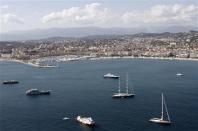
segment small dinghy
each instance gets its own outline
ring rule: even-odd
[[[71,118],[65,117],[61,120],[69,120]]]

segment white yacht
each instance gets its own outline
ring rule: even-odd
[[[91,126],[95,125],[95,121],[90,117],[85,117],[77,116],[76,120],[81,123],[87,125]]]
[[[177,73],[176,76],[183,76],[183,74],[181,73]]]
[[[119,80],[118,93],[114,93],[112,97],[115,98],[126,98],[135,96],[135,94],[132,88],[133,93],[129,93],[128,82],[128,74],[126,77],[126,92],[121,93],[120,84],[120,78]]]
[[[149,120],[151,122],[161,124],[171,124],[171,122],[168,111],[165,101],[163,94],[162,92],[162,106],[161,104],[162,108],[161,106],[162,109],[161,114],[161,118],[153,118]],[[167,120],[164,119],[164,108],[165,106],[165,110],[167,114]]]
[[[50,90],[45,91],[41,91],[37,89],[31,89],[26,91],[26,95],[49,95],[50,94]]]
[[[118,79],[120,77],[115,75],[114,75],[110,73],[107,74],[106,75],[105,73],[104,78],[109,78]]]

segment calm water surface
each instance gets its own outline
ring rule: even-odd
[[[20,84],[14,85],[0,85],[0,131],[168,131],[198,131],[198,62],[189,61],[153,60],[129,59],[119,59],[115,60],[80,61],[61,63],[59,68],[37,68],[26,65],[13,62],[0,62],[0,81],[14,79],[20,81]],[[135,89],[136,97],[128,99],[112,99],[111,96],[117,89],[118,84],[117,80],[110,80],[103,79],[103,75],[110,72],[121,76],[121,83],[123,88],[125,85],[125,74],[129,73],[129,86]],[[161,105],[161,92],[164,92],[171,120],[175,122],[172,126],[163,126],[148,122],[151,117],[160,117]],[[68,121],[63,121],[62,118],[66,116],[74,119],[78,115],[90,116],[96,121],[97,125],[94,129],[82,125],[72,119]],[[40,96],[30,97],[25,95],[25,91],[31,88],[36,88],[46,90],[51,89],[53,93],[49,96]],[[176,77],[177,72],[184,73],[183,77]]]

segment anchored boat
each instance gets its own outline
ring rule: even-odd
[[[171,124],[171,122],[168,111],[165,100],[162,92],[162,103],[161,107],[162,105],[161,110],[162,110],[161,113],[161,118],[153,118],[149,120],[151,122],[161,124]],[[165,106],[165,110],[167,115],[167,120],[165,119],[164,118],[164,108]]]
[[[108,78],[117,79],[119,78],[119,76],[111,74],[112,73],[107,73],[109,74],[104,75],[104,78]]]
[[[128,75],[126,75],[126,92],[121,93],[120,83],[120,79],[119,78],[118,89],[118,93],[114,93],[112,97],[115,98],[126,98],[135,96],[135,94],[133,88],[132,89],[133,92],[131,93],[129,93],[128,82]]]
[[[176,76],[183,76],[183,74],[181,73],[177,73]]]
[[[85,117],[77,116],[76,120],[81,123],[86,125],[91,126],[95,125],[95,121],[90,117]]]
[[[71,118],[65,117],[63,118],[61,119],[63,120],[69,120]]]
[[[45,91],[41,91],[37,89],[31,89],[27,91],[26,90],[26,95],[50,95],[50,90]]]
[[[7,81],[3,81],[2,84],[18,84],[19,82],[20,81],[13,80],[9,80]]]

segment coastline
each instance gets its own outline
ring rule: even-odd
[[[198,59],[190,58],[178,58],[162,57],[134,57],[130,56],[118,57],[120,56],[114,57],[91,57],[87,56],[77,57],[73,58],[75,57],[69,57],[65,58],[64,56],[57,56],[55,57],[54,57],[57,61],[62,62],[74,61],[91,60],[100,60],[117,59],[149,59],[153,60],[151,59],[160,60],[170,60],[187,61],[197,61],[198,63]],[[0,58],[0,61],[8,61],[20,63],[28,65],[35,67],[51,68],[53,68],[58,66],[51,66],[45,65],[45,66],[37,64],[32,61],[37,60],[38,60],[38,61],[46,59],[47,58],[41,58],[29,60],[22,60],[12,59]],[[65,59],[63,60],[62,60],[58,57],[62,57]]]
[[[177,58],[163,57],[136,57],[127,56],[123,57],[100,57],[96,58],[98,57],[94,58],[90,58],[90,60],[94,60],[109,59],[123,59],[121,58],[126,59],[149,59],[164,60],[172,60],[187,61],[198,61],[198,59],[190,58]]]
[[[30,66],[42,68],[54,68],[57,66],[52,66],[44,65],[46,66],[36,64],[30,61],[33,61],[31,60],[24,60],[10,59],[1,59],[0,57],[0,61],[4,61],[15,62],[28,65]]]

